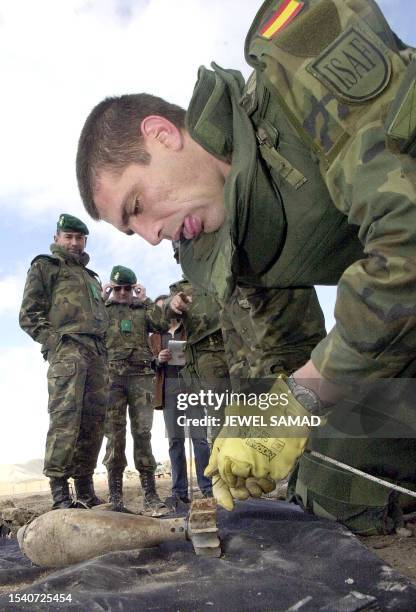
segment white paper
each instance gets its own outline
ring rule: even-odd
[[[186,343],[185,341],[169,340],[168,344],[168,348],[172,355],[172,357],[168,363],[170,365],[181,366],[185,365],[186,359],[185,361],[185,356],[184,351]]]

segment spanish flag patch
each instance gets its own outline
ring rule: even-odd
[[[276,35],[281,30],[288,25],[288,24],[300,11],[304,5],[304,3],[297,0],[284,0],[280,7],[279,7],[260,29],[260,35],[269,39]]]

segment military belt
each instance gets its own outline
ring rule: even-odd
[[[139,362],[133,362],[126,360],[120,359],[122,360],[117,360],[109,361],[109,366],[110,370],[115,369],[122,367],[127,369],[134,370],[134,373],[139,373],[149,371],[152,367],[152,360],[143,360]]]

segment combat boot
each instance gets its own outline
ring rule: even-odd
[[[53,500],[52,510],[57,509],[64,509],[73,507],[73,501],[70,495],[69,490],[69,485],[66,477],[62,477],[58,478],[50,478],[49,481],[51,491]]]
[[[165,514],[168,510],[167,506],[160,499],[156,491],[156,485],[154,473],[150,472],[142,472],[140,475],[140,481],[144,494],[143,507],[145,512],[149,512],[153,516]]]
[[[77,502],[80,502],[89,508],[99,505],[104,503],[95,493],[92,475],[88,475],[73,479],[74,480],[76,495]]]
[[[123,470],[109,470],[108,473],[108,478],[109,496],[108,501],[112,506],[111,510],[118,512],[124,512],[125,510],[123,503]]]

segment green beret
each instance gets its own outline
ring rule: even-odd
[[[76,217],[69,214],[64,213],[59,216],[57,224],[57,231],[69,231],[78,232],[88,236],[89,230],[85,223]]]
[[[118,285],[133,285],[137,283],[137,278],[134,272],[130,269],[123,266],[119,265],[113,267],[110,277],[110,281]]]

